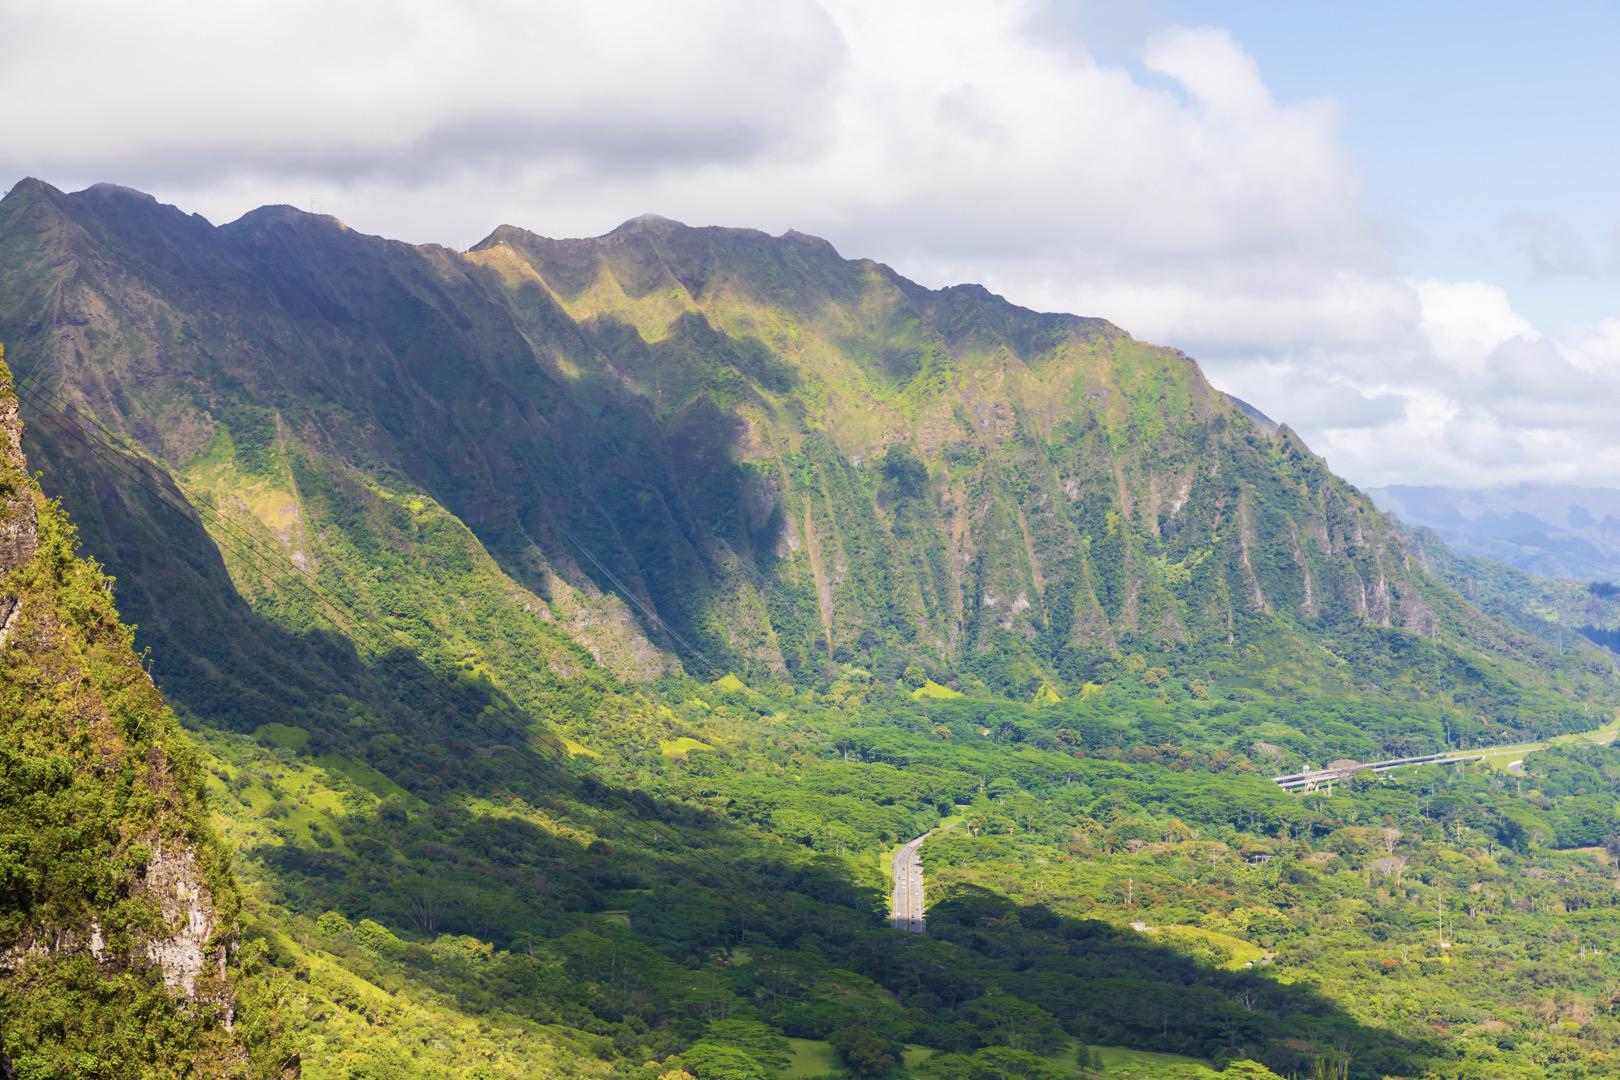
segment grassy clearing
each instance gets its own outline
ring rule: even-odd
[[[819,1077],[843,1071],[837,1056],[827,1041],[789,1038],[792,1056],[787,1068],[780,1075],[785,1078],[804,1078]]]
[[[905,1066],[909,1069],[932,1057],[938,1052],[933,1048],[915,1045],[906,1045],[903,1049],[903,1059]]]
[[[600,753],[581,743],[566,736],[558,736],[561,742],[570,757],[578,757],[583,756],[593,758],[602,758]]]
[[[409,802],[420,802],[415,797],[388,777],[365,763],[352,758],[336,754],[325,754],[314,759],[314,763],[323,769],[341,776],[380,798],[394,796]]]
[[[255,738],[266,744],[299,752],[307,745],[309,738],[308,732],[302,728],[280,723],[268,723],[256,728],[253,734]]]
[[[1184,1056],[1112,1047],[1097,1047],[1103,1067],[1103,1076],[1123,1080],[1217,1080],[1221,1075],[1206,1062]]]
[[[1239,969],[1250,963],[1258,963],[1265,954],[1264,950],[1250,942],[1237,937],[1190,925],[1173,925],[1159,928],[1156,933],[1172,940],[1179,939],[1201,940],[1224,949],[1231,954],[1231,959],[1222,966],[1232,970]]]
[[[1204,1061],[1184,1056],[1113,1047],[1097,1047],[1103,1067],[1102,1077],[1121,1080],[1217,1080],[1222,1075]],[[829,1076],[848,1076],[830,1043],[820,1040],[789,1038],[792,1058],[786,1069],[777,1074],[787,1080],[805,1080]],[[1076,1044],[1072,1042],[1067,1048],[1042,1059],[1055,1068],[1079,1079],[1099,1075],[1084,1070],[1078,1065]],[[907,1068],[913,1068],[939,1052],[932,1048],[908,1044],[904,1049],[904,1062]]]
[[[778,1075],[789,1080],[804,1080],[829,1076],[848,1076],[831,1044],[825,1041],[796,1038],[789,1038],[792,1057],[787,1068]],[[909,1070],[938,1052],[933,1048],[915,1045],[906,1045],[903,1051],[904,1064]]]
[[[929,679],[923,686],[912,691],[912,697],[919,700],[928,699],[954,699],[964,697],[962,693]]]
[[[672,740],[661,740],[659,744],[661,753],[666,757],[679,759],[684,758],[692,751],[707,751],[715,749],[711,745],[690,737],[683,736]]]

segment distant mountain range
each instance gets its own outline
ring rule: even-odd
[[[1620,489],[1552,484],[1521,484],[1514,486],[1470,490],[1437,486],[1391,486],[1367,490],[1377,506],[1413,525],[1431,528],[1458,554],[1483,556],[1537,575],[1590,581],[1620,581]]]

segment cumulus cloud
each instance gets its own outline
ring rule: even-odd
[[[841,42],[827,13],[812,0],[782,0],[765,20],[748,0],[708,0],[692,10],[651,0],[478,0],[454,4],[401,0],[333,4],[314,0],[160,0],[139,4],[16,0],[0,7],[0,39],[8,44],[2,80],[9,100],[29,106],[7,110],[0,160],[12,168],[197,184],[244,172],[271,184],[279,177],[388,178],[408,184],[474,166],[485,169],[544,160],[636,174],[669,165],[749,157],[798,129],[824,107],[820,98],[838,67]]]
[[[1491,282],[1411,280],[1393,253],[1400,225],[1369,213],[1334,101],[1279,101],[1252,56],[1220,28],[1162,27],[1146,34],[1135,69],[1100,62],[1086,47],[1087,20],[1056,0],[786,0],[766,7],[743,0],[471,0],[467,3],[153,0],[145,4],[11,0],[0,8],[0,98],[28,106],[0,111],[0,180],[32,173],[64,185],[118,180],[223,221],[263,202],[315,203],[358,228],[413,240],[469,244],[503,221],[555,235],[595,234],[648,210],[689,221],[820,233],[849,255],[876,257],[931,285],[971,279],[1029,305],[1105,316],[1145,338],[1185,347],[1222,385],[1298,428],[1344,472],[1362,482],[1560,477],[1620,481],[1617,455],[1586,452],[1620,375],[1620,319],[1556,336],[1530,325]],[[1545,274],[1583,272],[1585,248],[1555,221],[1521,214],[1502,219],[1502,232]]]
[[[1540,336],[1532,326],[1513,311],[1506,291],[1499,286],[1483,282],[1424,281],[1415,286],[1419,302],[1419,327],[1434,357],[1451,364],[1464,375],[1483,375],[1486,359],[1504,343],[1518,339],[1534,340]]]

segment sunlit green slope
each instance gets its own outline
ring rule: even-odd
[[[1616,1035],[1588,949],[1609,948],[1601,869],[1559,853],[1605,840],[1606,751],[1528,772],[1401,777],[1301,800],[1264,779],[1272,769],[1553,736],[1609,722],[1617,699],[1614,666],[1590,650],[1565,651],[1480,611],[1289,432],[1259,423],[1205,382],[1192,361],[1097,320],[1027,312],[972,286],[932,292],[812,239],[637,220],[600,239],[555,242],[505,227],[468,253],[391,243],[285,207],[218,228],[122,188],[68,194],[25,181],[0,204],[0,333],[13,347],[32,460],[109,568],[160,684],[200,747],[201,770],[243,883],[242,933],[314,1076],[761,1076],[832,1056],[936,1077],[1081,1075],[1094,1064],[1174,1069],[1174,1060],[1090,1049],[1180,1054],[1216,1068],[1253,1058],[1282,1074],[1541,1076],[1559,1060],[1601,1070]],[[1466,895],[1479,942],[1545,931],[1545,949],[1467,953],[1471,1006],[1418,979],[1448,962],[1426,954],[1428,905]],[[882,852],[943,822],[927,939],[886,930]],[[1373,868],[1386,824],[1412,878]],[[1563,963],[1546,1009],[1511,997]],[[1241,968],[1254,949],[1281,959],[1276,972]]]

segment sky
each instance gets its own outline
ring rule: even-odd
[[[1217,384],[1297,429],[1342,474],[1360,484],[1620,483],[1620,127],[1611,116],[1620,88],[1620,4],[1366,3],[1343,5],[1184,0],[774,0],[450,0],[6,1],[0,8],[0,190],[29,174],[70,190],[103,180],[126,184],[222,223],[266,202],[314,208],[370,233],[466,248],[503,222],[558,236],[597,235],[638,214],[826,236],[848,257],[873,257],[930,286],[974,280],[1023,305],[1106,317],[1142,339],[1185,349]]]

